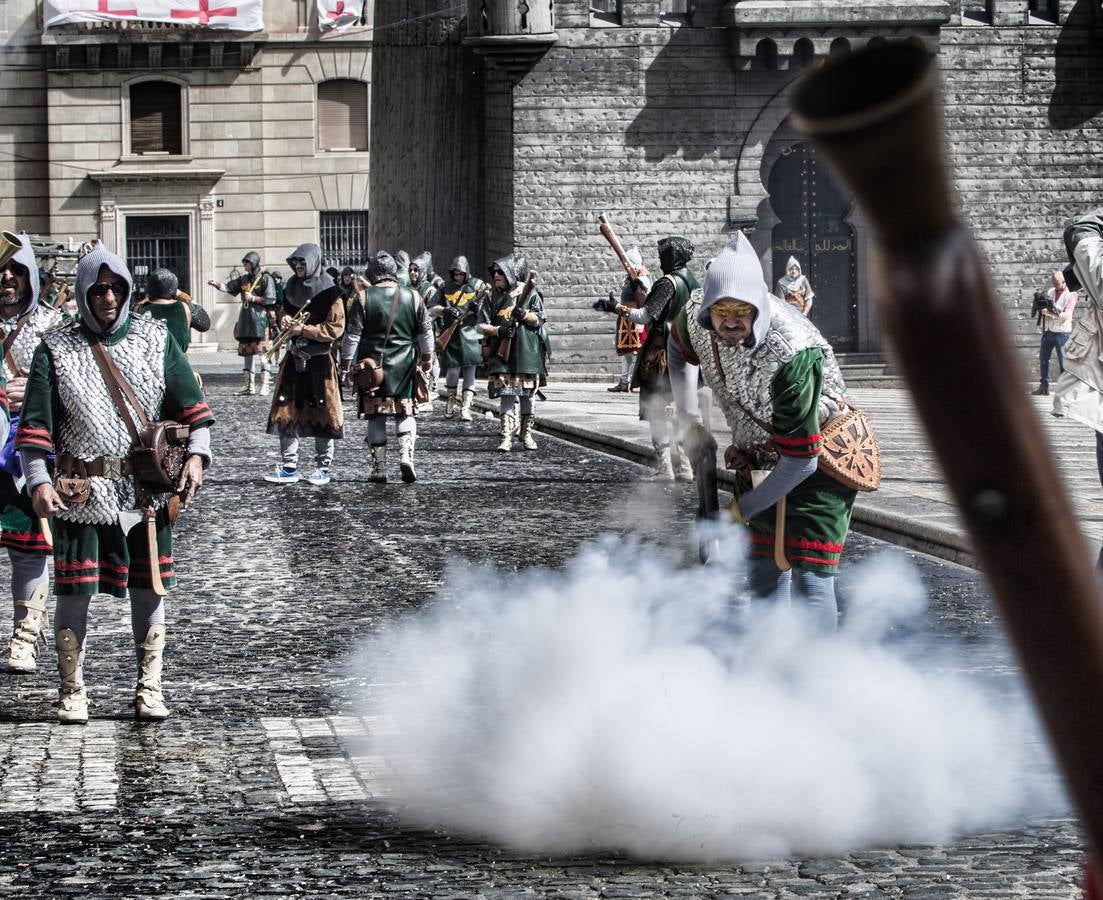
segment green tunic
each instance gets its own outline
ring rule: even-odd
[[[154,301],[147,301],[140,305],[138,312],[149,315],[166,323],[169,332],[179,345],[181,349],[186,352],[190,343],[190,311],[185,303],[175,300],[170,303],[162,303]]]
[[[539,326],[534,328],[527,325],[518,326],[513,335],[508,360],[502,360],[497,353],[502,340],[495,335],[488,335],[485,339],[489,349],[489,358],[486,364],[487,375],[509,374],[514,375],[547,376],[546,357],[549,350],[544,325],[544,312],[541,294],[536,290],[532,290],[525,305],[526,311],[537,314],[540,321]],[[509,293],[496,288],[486,304],[488,323],[496,326],[508,322],[515,305],[520,298],[521,288],[517,287]]]
[[[631,383],[632,387],[640,389],[641,418],[644,418],[645,399],[652,395],[670,398],[672,394],[665,358],[667,339],[674,323],[683,313],[693,291],[701,286],[689,268],[680,268],[659,279],[652,288],[649,299],[658,291],[666,291],[664,283],[673,285],[673,295],[647,326],[647,337],[639,352]]]
[[[794,568],[835,574],[848,532],[856,492],[818,470],[786,495],[785,544],[786,558]],[[777,372],[772,382],[774,443],[779,454],[802,458],[818,456],[821,444],[819,406],[823,376],[824,354],[820,348],[810,348],[799,352]],[[771,507],[747,522],[751,535],[751,557],[772,559],[774,554],[776,507]],[[737,474],[741,494],[751,489],[750,481]]]
[[[438,295],[438,302],[447,307],[458,307],[461,311],[461,324],[453,333],[448,345],[438,353],[442,369],[482,365],[482,338],[477,329],[478,303],[474,301],[485,288],[485,283],[477,278],[472,278],[462,286],[457,286],[453,283],[443,287]],[[435,329],[438,334],[449,328],[453,321],[444,315],[435,320]]]
[[[408,399],[413,397],[414,385],[414,372],[419,356],[417,345],[418,320],[415,296],[409,288],[398,288],[401,294],[388,337],[387,328],[396,289],[391,287],[373,287],[366,289],[363,307],[363,326],[356,354],[357,361],[368,357],[382,361],[384,373],[383,383],[376,396],[380,398]]]

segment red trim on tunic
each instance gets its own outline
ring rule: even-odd
[[[18,427],[14,444],[18,448],[25,443],[51,451],[55,448],[51,433],[46,429],[32,427],[21,423]]]
[[[180,411],[179,420],[182,424],[194,424],[195,422],[205,418],[211,418],[213,421],[213,414],[205,400],[184,409]]]
[[[41,532],[21,532],[3,531],[0,535],[0,546],[10,547],[14,549],[26,551],[30,550],[45,551],[52,550],[52,546],[45,541],[45,535]]]
[[[777,447],[777,451],[780,455],[792,458],[814,458],[818,456],[820,452],[820,444],[810,449],[798,451],[781,447]]]
[[[54,567],[66,572],[70,571],[96,569],[100,568],[107,569],[120,573],[126,573],[129,569],[128,565],[115,564],[108,561],[84,560],[57,560]]]
[[[796,561],[833,566],[839,566],[839,559],[827,559],[814,557],[791,555],[787,554],[787,558],[791,561]]]
[[[822,438],[820,433],[803,436],[796,436],[774,435],[773,439],[776,443],[796,447],[821,442]]]
[[[784,546],[800,549],[807,549],[818,550],[831,553],[841,553],[845,545],[817,540],[810,540],[802,538],[786,537],[784,541]],[[751,535],[752,544],[768,544],[772,546],[774,542],[774,536],[756,533]]]

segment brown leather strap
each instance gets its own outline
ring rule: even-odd
[[[69,453],[63,453],[58,455],[57,466],[58,471],[62,472],[79,474],[83,477],[104,477],[112,470],[117,470],[120,476],[133,474],[132,461],[128,458],[114,458],[98,457],[90,461],[81,459]]]
[[[148,427],[150,423],[141,404],[129,384],[121,374],[98,337],[90,334],[89,339],[93,356],[99,368],[122,421],[130,433],[134,447],[140,445],[140,436],[138,428],[124,400],[124,393],[129,401],[143,428]]]

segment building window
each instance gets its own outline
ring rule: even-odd
[[[963,0],[962,7],[962,20],[963,24],[979,23],[984,24],[990,24],[992,21],[992,4],[993,0]]]
[[[776,43],[771,39],[767,38],[759,41],[756,46],[755,56],[752,62],[752,68],[757,70],[770,71],[777,70],[778,64],[778,49]]]
[[[1059,19],[1059,13],[1058,0],[1029,0],[1028,6],[1029,12],[1029,19],[1031,24],[1057,24]]]
[[[692,10],[692,3],[688,0],[661,0],[660,9],[660,24],[677,25],[688,23]]]
[[[130,85],[129,90],[130,145],[129,152],[134,155],[179,155],[183,154],[182,99],[182,88],[178,83],[163,81],[141,81]]]
[[[604,25],[621,25],[621,0],[590,0],[591,24]]]
[[[814,60],[815,56],[815,49],[813,43],[807,38],[801,38],[794,44],[793,55],[793,67],[798,70],[808,68]]]
[[[345,210],[343,211],[320,211],[320,246],[325,267],[335,266],[339,268],[346,266],[361,268],[366,265],[368,258],[368,211]]]
[[[318,133],[318,149],[322,151],[366,151],[368,147],[368,85],[362,81],[347,79],[335,79],[319,83],[318,88],[317,121]]]

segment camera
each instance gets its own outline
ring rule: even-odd
[[[1057,310],[1053,302],[1044,291],[1035,291],[1030,315],[1036,319],[1036,323],[1039,327],[1042,325],[1043,311],[1048,311],[1056,314]]]

